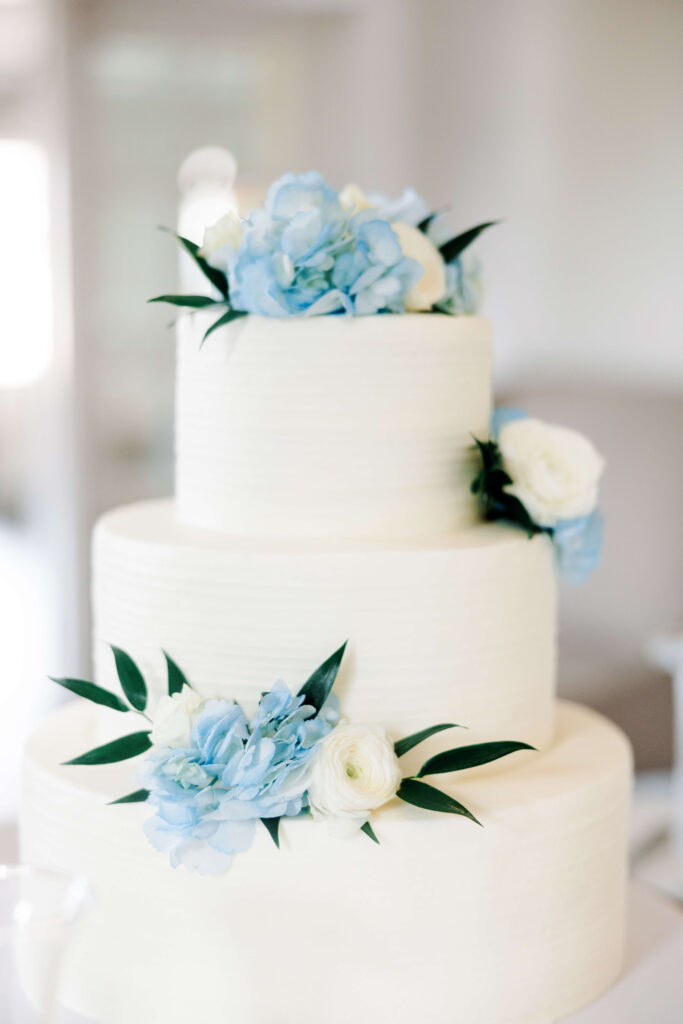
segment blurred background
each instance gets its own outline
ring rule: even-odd
[[[174,342],[167,312],[144,301],[169,287],[177,272],[177,250],[156,225],[176,226],[182,193],[186,232],[201,237],[202,222],[217,218],[216,199],[247,209],[282,171],[318,168],[338,187],[349,181],[394,194],[410,183],[436,207],[449,207],[454,230],[497,217],[505,222],[477,243],[488,283],[484,310],[495,322],[498,398],[586,431],[609,459],[603,501],[608,523],[604,568],[581,591],[562,590],[560,691],[604,710],[628,729],[653,807],[668,806],[674,716],[671,678],[683,653],[683,348],[682,339],[683,5],[679,0],[276,0],[0,0],[0,772],[0,818],[14,816],[21,739],[58,696],[45,675],[89,674],[88,567],[90,530],[97,515],[112,505],[171,491]],[[230,161],[218,159],[207,182],[205,161],[191,154],[208,145],[230,149],[240,165],[232,197]]]

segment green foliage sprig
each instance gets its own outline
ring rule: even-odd
[[[200,247],[191,240],[169,231],[176,238],[195,263],[219,296],[188,294],[165,294],[149,299],[150,303],[163,302],[174,306],[194,310],[211,308],[226,310],[204,333],[201,344],[217,329],[233,320],[248,315],[244,312],[232,309],[230,302],[229,282],[224,272],[213,267],[200,254]]]
[[[481,458],[481,468],[471,485],[471,492],[478,497],[483,517],[489,521],[504,520],[517,525],[527,532],[529,537],[542,533],[550,533],[548,529],[538,526],[532,519],[523,504],[505,489],[514,483],[504,467],[503,458],[498,445],[495,440],[481,441],[474,437],[475,444]]]

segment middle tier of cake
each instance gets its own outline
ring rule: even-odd
[[[180,524],[170,499],[124,507],[105,515],[95,528],[93,550],[94,657],[97,683],[118,689],[110,643],[123,648],[140,664],[153,702],[167,690],[163,649],[179,664],[200,694],[235,699],[247,709],[280,677],[294,690],[347,638],[350,642],[335,689],[345,717],[358,723],[383,724],[395,738],[439,722],[456,722],[469,728],[458,735],[462,743],[486,739],[515,739],[545,748],[552,739],[556,649],[555,626],[556,590],[552,546],[546,537],[529,538],[520,530],[485,524],[452,536],[414,543],[356,542],[333,546],[325,541],[251,541]]]

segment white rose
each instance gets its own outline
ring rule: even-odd
[[[228,212],[214,224],[205,229],[203,243],[199,251],[200,256],[207,258],[217,250],[226,246],[236,251],[241,244],[243,237],[243,225],[239,218],[232,212]]]
[[[444,261],[439,251],[423,232],[416,228],[396,221],[390,225],[398,237],[404,256],[414,259],[423,267],[423,273],[419,280],[405,295],[405,305],[407,311],[422,311],[431,309],[434,303],[443,297],[446,290],[446,273]]]
[[[203,703],[203,699],[195,691],[185,686],[182,691],[171,696],[165,696],[160,699],[152,716],[151,740],[153,744],[160,746],[183,747],[188,747],[195,713]]]
[[[498,441],[506,469],[514,483],[505,489],[518,498],[538,525],[553,528],[559,521],[586,516],[594,510],[598,496],[598,483],[604,467],[604,461],[589,440],[576,431],[525,417],[508,423],[501,428]]]
[[[383,805],[394,796],[401,783],[402,774],[393,746],[382,728],[340,724],[323,740],[313,763],[308,791],[309,801],[313,815],[325,819],[339,835],[350,834],[357,830],[369,819],[370,811]]]
[[[360,187],[352,183],[350,183],[343,188],[339,194],[339,199],[342,206],[345,210],[355,213],[369,208],[373,205]]]

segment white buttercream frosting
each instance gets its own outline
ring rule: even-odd
[[[249,852],[237,857],[225,875],[208,879],[171,866],[146,842],[141,826],[148,812],[144,805],[107,806],[108,801],[138,787],[132,763],[92,768],[59,767],[59,763],[89,747],[94,736],[93,708],[79,703],[62,710],[36,732],[28,744],[22,812],[22,859],[85,874],[96,896],[66,971],[65,997],[75,1010],[104,1024],[184,1024],[191,1020],[270,1024],[344,1024],[361,1019],[407,1024],[439,1024],[457,1018],[472,1024],[551,1024],[599,995],[618,975],[622,957],[630,764],[628,745],[619,730],[594,713],[574,705],[561,706],[554,747],[526,761],[514,754],[504,771],[478,778],[440,777],[439,782],[473,811],[485,827],[455,816],[422,811],[395,800],[372,817],[380,848],[361,835],[343,842],[311,819],[283,819],[279,852],[263,828]]]
[[[180,518],[190,523],[252,536],[407,537],[447,532],[473,523],[476,507],[468,488],[475,471],[471,435],[486,436],[490,413],[491,343],[489,322],[481,318],[428,315],[335,316],[285,319],[248,316],[219,329],[200,347],[202,334],[217,315],[201,313],[180,320],[176,424],[177,499]]]
[[[521,530],[487,524],[449,537],[407,543],[243,540],[177,523],[171,501],[127,506],[106,515],[95,528],[93,557],[94,655],[97,682],[112,689],[118,685],[109,644],[120,646],[137,660],[148,681],[153,699],[163,694],[167,680],[162,648],[177,662],[202,695],[235,698],[249,708],[280,677],[294,689],[347,638],[350,642],[335,689],[348,721],[384,726],[405,735],[437,722],[454,720],[470,731],[453,733],[453,742],[506,738],[546,746],[552,737],[555,666],[555,580],[552,547],[545,536],[529,540]],[[102,714],[119,726],[121,716],[103,709]]]

